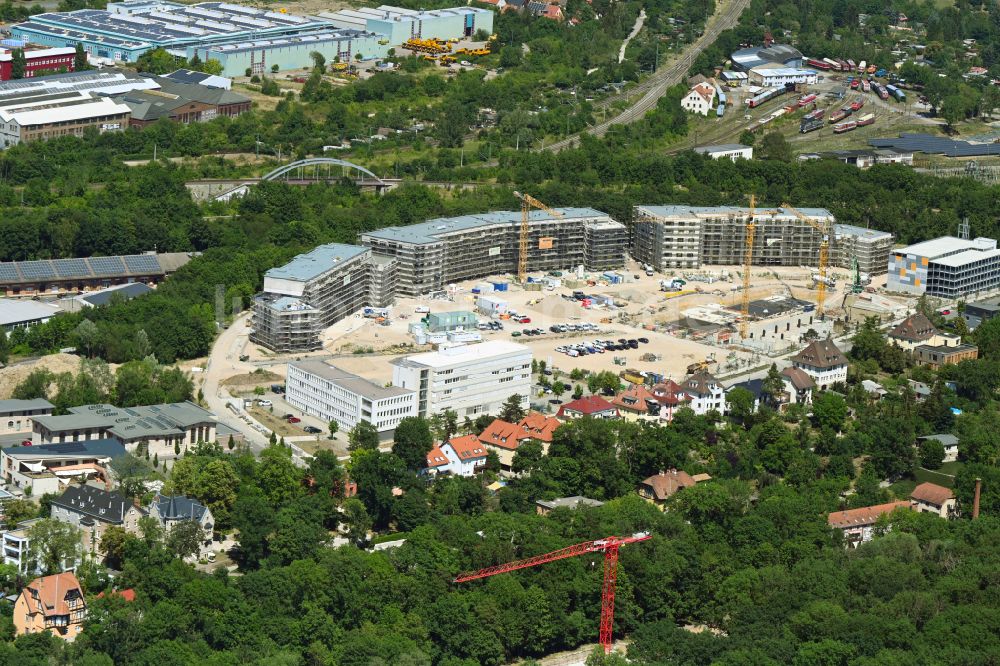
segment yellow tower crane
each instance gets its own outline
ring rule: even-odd
[[[527,273],[529,234],[529,215],[531,207],[544,211],[555,217],[564,218],[564,214],[551,208],[532,196],[515,191],[514,195],[521,200],[521,222],[519,244],[518,279],[521,284],[526,283]]]
[[[748,333],[747,329],[749,318],[750,288],[750,274],[752,261],[756,227],[754,219],[755,195],[751,193],[749,204],[749,213],[746,224],[745,253],[743,272],[743,284],[740,329],[741,339],[746,339]]]
[[[822,241],[820,247],[818,269],[819,279],[817,283],[817,315],[822,319],[824,315],[827,280],[826,276],[829,252],[829,243],[832,230],[830,221],[818,222],[808,217],[800,211],[787,204],[781,206],[793,213],[796,217],[822,233]]]

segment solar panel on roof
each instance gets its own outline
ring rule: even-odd
[[[57,277],[49,261],[27,261],[18,263],[21,274],[24,278],[33,279]]]
[[[18,281],[20,277],[13,263],[0,263],[0,281],[8,282],[9,281]]]
[[[123,257],[128,270],[133,273],[161,273],[162,269],[156,257],[151,255],[132,255]]]
[[[92,271],[95,275],[113,275],[125,273],[125,267],[120,257],[91,257],[88,261]]]
[[[91,275],[90,270],[85,261],[81,259],[62,259],[52,261],[56,274],[60,277],[87,277]]]

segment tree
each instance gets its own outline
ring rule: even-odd
[[[378,448],[379,444],[379,434],[374,425],[367,421],[361,420],[351,430],[348,437],[349,442],[348,451],[363,450],[374,450]]]
[[[500,412],[498,418],[509,423],[517,423],[525,417],[525,411],[523,407],[523,397],[517,394],[513,394],[505,400]]]
[[[742,387],[735,387],[727,393],[726,398],[729,412],[734,419],[748,428],[754,413],[754,396],[750,391]]]
[[[583,388],[581,384],[576,384],[574,390],[572,394],[573,399],[581,399],[584,393]]]
[[[81,540],[80,530],[70,524],[53,519],[42,519],[30,527],[28,533],[30,558],[35,561],[46,575],[57,573],[75,565],[80,548]]]
[[[99,547],[100,552],[104,553],[108,566],[116,569],[120,569],[123,563],[129,539],[135,539],[122,526],[112,525],[107,527],[102,535]]]
[[[8,362],[10,354],[10,349],[9,340],[6,331],[0,329],[0,364],[5,364]]]
[[[848,407],[844,398],[834,392],[824,391],[814,396],[813,403],[813,415],[820,429],[825,429],[835,432],[839,432],[848,414]]]
[[[313,62],[314,69],[322,72],[325,68],[326,58],[318,51],[311,51],[309,56]]]
[[[291,448],[280,445],[266,447],[261,453],[254,480],[256,486],[260,489],[271,504],[276,507],[295,497],[303,494],[303,471],[293,463]]]
[[[400,421],[395,430],[392,452],[402,460],[408,469],[417,470],[425,468],[427,463],[427,455],[433,446],[433,438],[427,420],[420,417],[406,417]]]
[[[13,526],[23,521],[36,517],[38,514],[38,507],[34,502],[24,499],[12,499],[4,502],[4,521],[7,526]]]
[[[994,317],[983,322],[976,328],[973,334],[974,343],[979,347],[979,358],[984,359],[1000,359],[1000,318]]]
[[[566,386],[563,382],[559,381],[555,381],[552,385],[552,391],[554,395],[558,398],[564,394],[566,390]]]
[[[758,155],[760,159],[783,161],[790,162],[792,158],[792,150],[790,145],[781,133],[774,131],[765,135],[761,141],[758,151]]]
[[[344,520],[348,529],[348,538],[354,543],[360,545],[367,541],[367,536],[372,526],[372,521],[363,503],[358,498],[350,498],[345,501],[343,506]]]
[[[241,490],[233,508],[233,524],[239,532],[239,558],[242,568],[256,568],[267,556],[267,539],[275,525],[275,513],[262,492],[254,486],[246,486]]]
[[[185,520],[174,524],[167,535],[166,546],[173,554],[182,559],[190,555],[196,554],[200,551],[202,543],[205,537],[202,527],[199,523],[193,520]]]
[[[24,77],[27,65],[24,50],[20,48],[15,48],[12,52],[11,79],[20,79]]]
[[[137,497],[141,497],[146,491],[146,483],[150,476],[150,470],[147,464],[132,454],[127,454],[113,459],[110,465],[119,484],[119,492],[128,500]]]
[[[328,425],[329,435],[330,440],[334,438],[339,429],[339,423],[335,420],[331,420]]]
[[[739,143],[748,146],[752,147],[756,140],[756,135],[752,132],[748,130],[744,130],[739,137]]]
[[[75,47],[74,64],[74,71],[82,71],[90,69],[88,62],[88,57],[81,42],[77,42]]]
[[[781,396],[785,393],[785,383],[783,377],[777,369],[776,364],[772,363],[762,384],[762,392],[770,405],[775,406],[779,404]]]
[[[945,454],[944,445],[939,441],[935,439],[926,439],[921,442],[919,449],[920,465],[924,468],[933,470],[941,468]]]
[[[54,373],[45,368],[36,368],[19,384],[15,387],[11,397],[15,399],[20,399],[24,400],[40,398],[48,398],[50,385],[55,379]]]

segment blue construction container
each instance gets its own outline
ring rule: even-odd
[[[508,291],[508,287],[509,287],[508,283],[504,282],[494,282],[490,283],[493,285],[495,291]]]

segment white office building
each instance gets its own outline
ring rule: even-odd
[[[982,237],[970,240],[946,236],[913,245],[893,251],[888,262],[887,290],[912,294],[925,294],[945,298],[956,298],[1000,288],[1000,252],[996,240]]]
[[[749,80],[751,84],[768,88],[785,86],[787,84],[807,84],[811,85],[817,83],[817,73],[813,71],[793,68],[776,68],[761,67],[751,69],[749,73]]]
[[[524,407],[528,407],[531,379],[532,352],[527,346],[505,341],[490,341],[472,345],[452,347],[433,352],[404,357],[393,362],[393,385],[418,392],[417,415],[425,417],[451,409],[462,419],[483,414],[498,414],[505,401],[514,394],[521,396]]]
[[[726,158],[735,162],[739,158],[750,160],[753,156],[753,147],[741,144],[723,144],[717,145],[703,146],[694,148],[695,152],[708,156],[714,159],[719,159]]]
[[[289,363],[286,382],[286,401],[293,407],[327,422],[336,420],[341,430],[350,430],[361,421],[368,421],[381,433],[392,432],[403,418],[416,416],[416,391],[405,388],[380,386],[363,378],[340,369],[322,360],[314,359]]]

